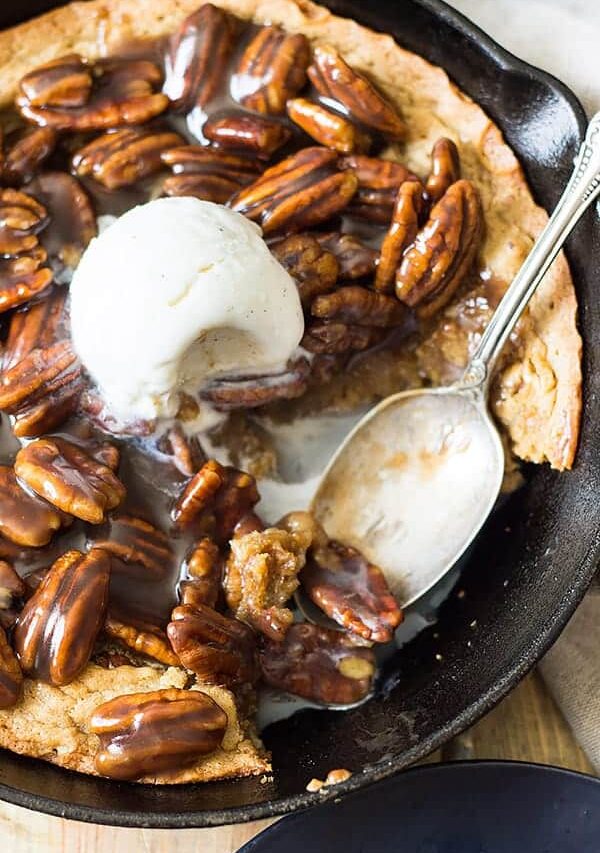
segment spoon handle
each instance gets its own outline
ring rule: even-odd
[[[585,139],[575,160],[574,171],[553,213],[495,311],[465,372],[461,385],[482,385],[488,377],[498,356],[515,325],[544,276],[569,235],[587,208],[600,194],[600,111],[590,120]]]

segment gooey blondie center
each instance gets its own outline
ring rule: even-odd
[[[502,293],[545,221],[498,129],[437,69],[383,37],[310,3],[282,0],[206,3],[156,0],[153,16],[140,15],[135,0],[70,5],[0,36],[4,104],[0,199],[0,299],[5,331],[0,392],[4,438],[0,483],[0,744],[84,772],[149,782],[185,782],[264,773],[270,763],[251,723],[261,684],[319,703],[341,705],[358,703],[375,689],[375,644],[389,643],[403,616],[383,573],[354,548],[331,539],[307,511],[261,518],[260,481],[282,479],[269,425],[322,414],[358,411],[395,390],[458,376]],[[163,205],[183,198],[223,210],[223,223],[238,215],[258,224],[279,275],[291,278],[302,330],[282,365],[250,357],[231,370],[187,371],[143,396],[145,406],[115,409],[120,370],[101,376],[71,330],[69,285],[83,254],[102,245],[96,232],[138,205]],[[580,410],[579,347],[572,282],[561,257],[521,322],[496,374],[492,405],[516,457],[568,469],[574,459]],[[116,253],[106,275],[107,302],[98,301],[98,340],[108,350],[119,346],[119,290],[133,289],[134,268],[121,280]],[[313,603],[338,624],[337,632],[296,620],[292,596],[300,584]],[[83,262],[73,288],[73,305],[86,302]],[[148,341],[132,334],[130,362]],[[223,337],[213,339],[211,353],[219,365]],[[261,290],[250,272],[238,286]],[[40,56],[40,33],[52,34]],[[92,284],[102,297],[102,276]]]

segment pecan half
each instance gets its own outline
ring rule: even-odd
[[[249,186],[239,191],[229,204],[233,209],[260,223],[266,235],[278,231],[296,231],[312,227],[333,217],[348,205],[357,187],[357,180],[352,170],[338,171],[336,152],[321,147],[310,147],[301,150],[265,171],[259,179]]]
[[[310,49],[308,41],[303,34],[292,35],[275,26],[266,26],[259,29],[246,48],[239,61],[231,81],[231,89],[234,99],[250,110],[265,114],[282,114],[285,110],[286,101],[296,95],[306,82],[306,70],[310,61]]]
[[[264,159],[269,159],[275,151],[284,145],[291,138],[292,132],[287,126],[276,120],[257,115],[251,115],[240,112],[213,115],[207,119],[202,128],[203,135],[212,142],[224,148],[234,149],[254,155]]]
[[[186,574],[191,580],[180,581],[179,590],[181,604],[202,604],[212,608],[216,607],[220,592],[223,567],[223,563],[218,546],[208,537],[204,537],[196,543],[186,560],[183,567]]]
[[[100,746],[95,759],[96,770],[101,775],[120,780],[133,780],[144,776],[187,767],[195,763],[202,756],[216,751],[221,745],[228,723],[227,714],[209,696],[199,691],[170,688],[151,692],[129,694],[112,699],[96,708],[90,722],[90,730],[99,736]]]
[[[173,520],[178,527],[186,527],[197,520],[201,515],[209,512],[214,514],[219,538],[225,540],[229,538],[238,522],[259,500],[255,479],[248,474],[235,468],[221,466],[215,459],[210,459],[189,482],[174,506],[172,514]]]
[[[223,80],[226,64],[234,44],[236,28],[234,18],[210,3],[205,3],[201,8],[187,17],[176,32],[171,38],[165,60],[165,80],[162,91],[171,99],[171,108],[176,111],[187,112],[195,106],[205,107],[215,95]]]
[[[372,651],[367,648],[354,646],[338,632],[329,630],[307,623],[301,623],[291,626],[283,642],[267,642],[259,655],[264,680],[271,686],[316,702],[337,705],[353,704],[363,699],[370,693],[375,670],[375,660]]]
[[[339,288],[336,292],[316,297],[311,306],[311,312],[314,317],[344,323],[387,328],[400,325],[405,321],[407,314],[405,307],[394,297],[372,291],[358,285],[350,285]]]
[[[51,284],[53,277],[52,269],[44,265],[47,258],[45,250],[37,244],[34,248],[22,252],[14,257],[8,257],[0,258],[0,312],[3,312],[27,302],[35,296],[41,293]],[[33,240],[37,243],[37,238],[32,236]]]
[[[287,112],[291,120],[301,128],[318,143],[344,154],[349,154],[353,152],[366,152],[370,148],[371,138],[356,125],[343,116],[330,110],[319,104],[304,98],[296,98],[287,102]]]
[[[39,174],[27,186],[27,190],[47,207],[50,213],[50,223],[41,236],[41,241],[48,253],[51,266],[61,282],[67,281],[70,276],[65,277],[65,270],[71,271],[77,266],[84,250],[90,241],[97,233],[96,217],[90,198],[77,179],[65,172],[51,171]]]
[[[390,227],[382,242],[374,283],[375,289],[380,292],[393,292],[396,270],[401,260],[403,251],[415,240],[419,226],[419,218],[424,206],[422,187],[418,182],[407,181],[400,186],[395,203]]]
[[[339,272],[339,264],[334,254],[322,247],[318,240],[309,234],[298,234],[289,236],[271,247],[272,252],[278,260],[295,280],[303,307],[309,307],[314,297],[320,294],[329,292],[335,288]]]
[[[54,685],[64,685],[74,680],[88,663],[98,634],[103,624],[107,605],[110,570],[110,558],[102,551],[94,549],[85,555],[73,549],[58,558],[24,607],[14,632],[15,650],[25,673]]]
[[[169,103],[167,96],[156,91],[162,80],[161,72],[153,62],[140,59],[101,59],[92,66],[73,53],[36,69],[23,78],[16,101],[17,108],[25,119],[39,125],[61,130],[82,131],[98,130],[129,124],[142,124],[165,110]]]
[[[307,324],[301,344],[308,352],[319,354],[335,354],[353,351],[362,351],[381,342],[384,334],[383,330],[373,327],[364,326],[324,321],[312,321]]]
[[[29,194],[12,188],[1,188],[0,193],[0,252],[4,254],[13,254],[33,248],[34,244],[25,243],[14,245],[12,241],[30,235],[35,235],[43,229],[48,221],[48,213],[44,206]]]
[[[15,472],[18,478],[37,494],[62,511],[93,524],[99,524],[104,520],[106,512],[117,507],[125,497],[125,488],[110,468],[88,454],[79,446],[59,437],[45,437],[29,443],[18,452],[15,461]]]
[[[299,585],[298,574],[304,565],[307,542],[305,537],[276,528],[268,528],[263,531],[252,532],[231,541],[231,551],[226,564],[223,585],[228,606],[237,617],[272,639],[282,639],[293,620],[293,614],[285,605]]]
[[[9,643],[4,629],[0,627],[0,708],[4,709],[15,705],[21,697],[22,691],[23,677],[20,665]]]
[[[150,631],[141,629],[133,625],[123,623],[109,613],[106,618],[104,625],[104,633],[112,639],[118,641],[128,648],[137,653],[153,659],[167,666],[180,666],[180,661],[170,646],[165,634],[158,629]]]
[[[188,145],[163,152],[160,159],[173,169],[173,176],[166,178],[163,184],[163,192],[170,196],[183,196],[188,195],[221,204],[228,202],[234,194],[244,186],[255,180],[262,170],[262,166],[256,160],[197,145]]]
[[[168,537],[165,533],[143,519],[123,514],[110,517],[105,528],[93,541],[94,549],[101,549],[131,567],[143,567],[145,580],[158,581],[168,574],[174,560]],[[120,570],[119,563],[115,562],[112,569],[116,572]]]
[[[77,151],[71,161],[73,170],[79,177],[90,176],[110,190],[126,187],[160,170],[162,166],[161,153],[184,142],[177,133],[166,130],[130,127],[109,131],[93,140]]]
[[[470,181],[460,180],[452,185],[432,209],[427,223],[418,233],[414,242],[405,252],[396,276],[396,295],[409,306],[418,306],[417,313],[422,317],[429,317],[449,301],[474,263],[478,252],[483,234],[483,213],[478,189]]]
[[[165,455],[170,457],[176,468],[186,477],[192,477],[199,468],[206,460],[206,456],[196,436],[190,437],[186,436],[180,425],[176,424],[160,439],[157,445],[158,450]],[[178,413],[178,419],[182,414]]]
[[[66,293],[65,289],[55,289],[49,293],[48,297],[35,302],[14,313],[11,318],[6,342],[3,355],[2,366],[3,371],[7,371],[21,361],[35,348],[46,349],[64,336],[65,305]]]
[[[445,193],[460,177],[460,159],[457,147],[453,141],[447,138],[441,138],[435,144],[432,150],[431,158],[432,162],[431,171],[426,183],[426,191],[428,196],[433,202],[437,202]]]
[[[13,432],[19,437],[35,437],[51,430],[67,418],[76,409],[81,391],[81,367],[68,341],[60,341],[44,349],[34,348],[20,361],[5,372],[0,379],[0,409],[14,416]]]
[[[319,46],[314,49],[313,63],[308,69],[308,77],[321,96],[338,102],[353,117],[368,127],[378,131],[384,135],[393,139],[403,139],[406,134],[406,125],[396,109],[373,85],[369,80],[346,63],[333,47],[327,46]]]
[[[25,75],[20,82],[20,88],[24,96],[33,107],[79,107],[86,104],[91,94],[93,82],[92,70],[78,54],[69,54],[38,67]]]
[[[402,614],[389,588],[382,570],[367,561],[359,551],[331,539],[327,546],[314,549],[309,555],[301,576],[301,583],[310,598],[331,618],[351,633],[369,642],[389,642],[402,619]]]
[[[277,400],[292,399],[299,397],[306,391],[311,370],[309,362],[304,358],[300,358],[290,364],[284,373],[272,375],[265,377],[256,377],[212,380],[201,392],[201,397],[210,402],[218,411],[228,411],[242,408],[255,408]]]
[[[365,245],[355,235],[339,232],[329,232],[322,234],[315,232],[314,236],[322,247],[333,254],[339,262],[339,279],[344,280],[353,280],[370,276],[375,273],[378,254],[376,250]]]
[[[353,171],[358,181],[357,191],[347,211],[355,216],[380,224],[387,225],[390,221],[399,187],[406,181],[419,181],[418,177],[401,164],[390,160],[360,155],[350,155],[340,159],[339,164],[341,169],[349,169]]]
[[[258,674],[255,637],[253,632],[247,625],[223,615],[199,603],[196,607],[181,604],[172,611],[172,620],[167,627],[167,635],[183,666],[192,671],[204,682],[220,684],[253,683],[257,680]]]
[[[57,510],[45,502],[23,490],[19,485],[12,467],[0,466],[0,533],[10,541],[22,546],[39,547],[46,545],[51,539],[53,535],[63,525],[63,518]]]
[[[22,184],[31,179],[36,171],[53,152],[58,136],[55,130],[45,127],[27,127],[8,134],[4,139],[2,148],[3,152],[0,169],[0,181],[7,184]]]

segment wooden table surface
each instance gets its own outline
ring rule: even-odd
[[[120,829],[83,824],[46,816],[5,804],[0,804],[0,839],[11,853],[152,853],[232,853],[267,825],[270,821],[213,829],[169,831],[157,830]],[[591,773],[593,769],[576,742],[538,674],[533,672],[495,709],[472,728],[430,757],[428,761],[492,758],[527,760],[556,765]]]

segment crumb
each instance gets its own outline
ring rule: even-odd
[[[346,769],[341,768],[332,770],[328,773],[325,782],[316,778],[311,779],[305,788],[309,792],[314,792],[327,793],[324,789],[345,781],[351,777],[352,773]]]

